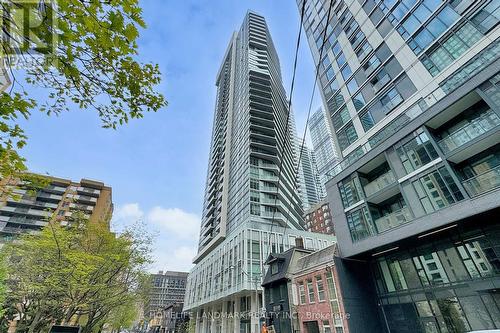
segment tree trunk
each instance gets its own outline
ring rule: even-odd
[[[35,333],[35,329],[39,322],[41,317],[41,312],[39,311],[37,311],[34,318],[33,319],[31,323],[29,328],[28,333]]]

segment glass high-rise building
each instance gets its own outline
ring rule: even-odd
[[[328,122],[328,119],[323,108],[320,108],[310,116],[308,127],[312,142],[313,150],[318,171],[323,183],[326,182],[326,174],[337,164],[338,160],[336,149]]]
[[[194,260],[195,265],[188,277],[184,308],[192,312],[196,323],[196,332],[259,332],[259,316],[255,315],[263,307],[261,285],[263,264],[271,252],[282,252],[295,245],[295,238],[302,237],[306,248],[319,249],[332,244],[336,238],[331,236],[308,233],[303,228],[302,210],[297,181],[297,162],[293,116],[289,114],[288,101],[282,83],[279,60],[266,23],[262,16],[249,12],[246,16],[240,30],[232,35],[217,77],[217,97],[214,114],[213,129],[198,253]]]
[[[305,213],[307,211],[314,206],[326,197],[326,190],[319,174],[314,153],[310,148],[305,145],[299,145],[299,175],[298,173],[299,181],[299,192],[302,199],[302,206]]]
[[[319,78],[322,97],[337,150],[342,160],[327,172],[327,191],[341,254],[349,261],[344,271],[371,272],[371,274],[350,274],[351,281],[340,285],[365,291],[365,296],[349,304],[351,318],[376,318],[380,320],[350,320],[349,332],[462,332],[500,328],[500,115],[500,51],[499,38],[500,0],[306,0],[304,26],[314,59],[319,65]],[[298,0],[300,12],[305,0]],[[331,18],[326,18],[331,5]],[[323,46],[323,31],[327,39]]]

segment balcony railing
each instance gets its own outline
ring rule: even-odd
[[[463,127],[452,133],[438,142],[445,153],[449,153],[463,145],[469,142],[483,134],[495,128],[500,125],[500,119],[492,110],[475,119]]]
[[[471,197],[474,197],[494,189],[500,187],[500,166],[497,167],[489,171],[464,181],[463,185],[466,190]]]
[[[429,106],[425,101],[426,98],[422,98],[409,107],[391,122],[369,138],[367,142],[352,151],[328,171],[326,173],[326,177],[329,181],[357,161],[363,156],[377,146],[392,136],[396,132],[405,126],[411,121],[419,116],[427,110]],[[436,99],[436,102],[440,100],[459,87],[477,73],[484,69],[497,59],[497,55],[500,49],[500,42],[497,40],[491,44],[471,59],[463,66],[446,79],[440,86],[430,93],[427,98]],[[443,89],[446,94],[443,94]]]
[[[396,182],[396,179],[392,171],[388,171],[388,172],[380,176],[371,182],[365,185],[364,187],[365,195],[368,197],[390,185]]]
[[[375,225],[377,229],[378,233],[380,233],[396,227],[409,221],[412,219],[412,215],[407,207],[405,207],[388,215],[382,217],[375,220]]]

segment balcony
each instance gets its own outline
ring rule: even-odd
[[[77,192],[82,194],[85,195],[92,196],[96,196],[98,197],[100,193],[100,190],[96,189],[82,187],[78,187],[77,190]]]
[[[489,112],[484,113],[484,114],[468,123],[463,127],[445,137],[438,142],[444,153],[449,153],[462,146],[485,133],[499,126],[500,124],[500,120],[496,114],[493,111],[489,110]]]
[[[411,221],[412,215],[407,207],[403,207],[405,208],[400,209],[382,217],[375,220],[374,222],[377,229],[378,233],[381,233],[388,230],[399,226],[407,222]]]
[[[500,166],[498,166],[489,171],[466,180],[462,183],[468,194],[472,197],[474,197],[500,187]]]
[[[270,174],[262,172],[260,173],[259,174],[259,179],[262,180],[276,182],[278,181],[278,176],[273,174]]]
[[[396,179],[392,171],[388,171],[388,172],[380,176],[374,180],[364,186],[365,195],[368,197],[396,182]]]

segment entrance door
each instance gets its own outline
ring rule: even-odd
[[[308,322],[304,322],[304,326],[306,331],[305,333],[319,333],[319,326],[317,321],[306,321]]]

